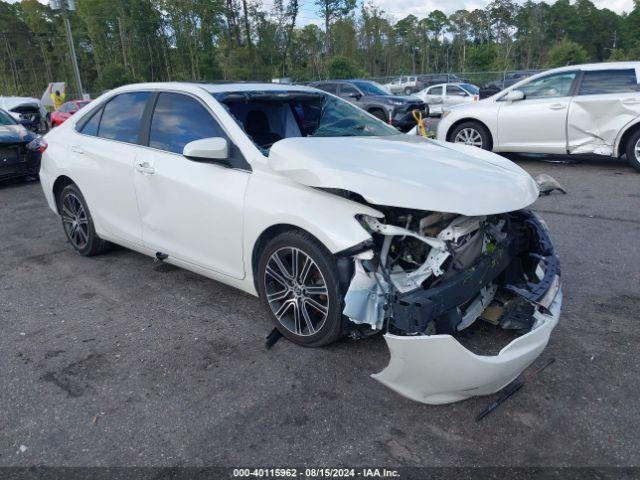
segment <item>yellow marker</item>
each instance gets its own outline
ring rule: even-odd
[[[422,113],[420,110],[414,109],[416,110],[413,110],[412,114],[417,123],[420,134],[421,135],[426,138],[427,136],[427,132],[423,122],[423,118]]]

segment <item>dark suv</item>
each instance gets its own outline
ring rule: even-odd
[[[422,112],[423,117],[427,117],[429,113],[429,107],[417,97],[411,96],[396,96],[385,91],[380,85],[375,82],[364,80],[330,80],[311,83],[308,85],[338,96],[350,102],[402,131],[407,131],[417,125],[412,113],[416,109]]]

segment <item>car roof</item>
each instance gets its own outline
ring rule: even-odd
[[[628,61],[624,62],[607,62],[583,64],[566,66],[540,72],[545,74],[553,72],[574,71],[574,70],[591,71],[614,69],[640,69],[640,62],[636,61]]]
[[[232,92],[267,91],[287,91],[310,92],[317,92],[317,90],[311,87],[301,85],[281,84],[262,82],[235,82],[217,83],[195,82],[152,82],[148,83],[129,84],[110,91],[107,93],[133,91],[145,89],[159,90],[164,89],[170,90],[175,89],[179,90],[185,86],[198,87],[212,94]]]

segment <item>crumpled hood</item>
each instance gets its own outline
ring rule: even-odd
[[[13,143],[26,142],[31,140],[36,137],[32,134],[25,128],[21,125],[0,125],[0,143]]]
[[[472,147],[426,140],[419,136],[396,135],[385,137],[348,137],[332,138],[294,137],[278,141],[271,147],[268,162],[272,170],[310,187],[341,189],[356,193],[372,204],[460,214],[470,216],[495,214],[519,210],[533,203],[539,195],[536,183],[524,170],[500,156]]]

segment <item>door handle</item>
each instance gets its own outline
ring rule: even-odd
[[[566,105],[562,104],[551,104],[549,108],[553,110],[562,110],[566,109]]]
[[[136,170],[141,173],[146,174],[153,174],[155,173],[155,169],[147,162],[141,162],[143,163],[138,163],[136,166]]]
[[[81,146],[77,145],[73,145],[69,148],[74,152],[80,154],[84,154],[84,150]]]

